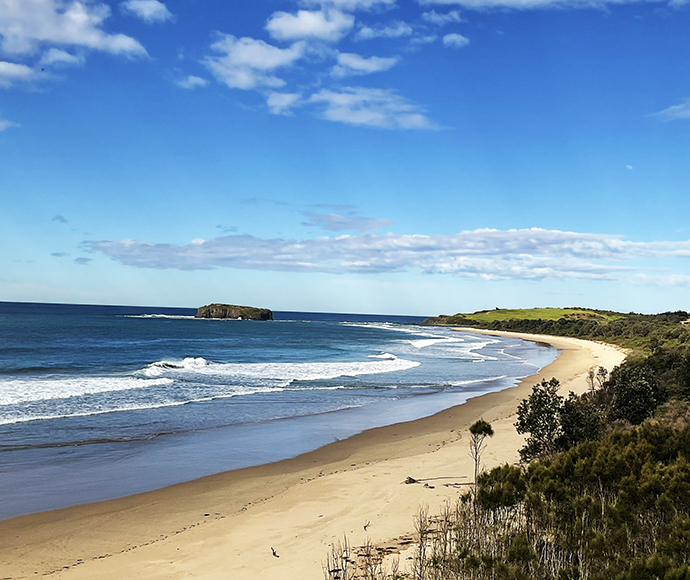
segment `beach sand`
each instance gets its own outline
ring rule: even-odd
[[[611,346],[577,339],[509,333],[486,332],[495,335],[508,335],[551,344],[562,351],[553,363],[510,389],[477,397],[464,404],[420,420],[373,429],[300,456],[272,464],[228,472],[129,497],[0,521],[0,579],[30,578],[51,573],[52,578],[102,580],[145,579],[317,580],[323,578],[322,565],[331,545],[347,534],[350,545],[360,546],[369,538],[375,545],[392,546],[413,532],[413,518],[420,506],[427,506],[433,515],[446,500],[454,501],[467,486],[450,487],[444,484],[470,484],[474,466],[468,455],[468,426],[481,417],[490,422],[495,430],[483,458],[487,468],[517,461],[522,440],[513,427],[517,405],[542,378],[558,377],[565,392],[585,392],[587,368],[598,364],[610,370],[624,360],[626,354]],[[423,481],[419,484],[403,484],[408,476]]]

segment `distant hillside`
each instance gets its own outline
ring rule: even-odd
[[[450,316],[442,315],[428,319],[423,323],[436,325],[440,324],[451,325],[481,323],[491,323],[495,321],[504,321],[516,319],[525,320],[558,320],[562,318],[574,320],[595,320],[605,322],[625,317],[627,315],[609,311],[603,311],[581,308],[543,308],[521,309],[501,309],[497,308],[493,310],[486,310],[468,314],[457,314]]]
[[[658,347],[690,347],[690,326],[686,324],[690,316],[687,311],[680,311],[649,315],[633,313],[625,313],[573,307],[569,308],[499,309],[464,314],[442,315],[424,320],[423,325],[466,326],[487,329],[574,337],[604,341],[635,349],[644,352],[651,352]]]

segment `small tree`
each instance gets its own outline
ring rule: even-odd
[[[602,388],[604,384],[608,379],[609,374],[606,368],[602,366],[599,366],[596,372],[596,379],[598,387]]]
[[[494,435],[493,429],[489,423],[482,419],[480,419],[470,426],[470,450],[469,454],[474,462],[474,495],[476,500],[477,486],[477,482],[481,469],[481,456],[486,446],[486,438]]]
[[[531,394],[518,405],[518,421],[514,424],[519,434],[529,434],[525,445],[520,451],[520,455],[523,462],[528,462],[535,458],[540,458],[552,455],[558,448],[557,442],[561,434],[560,417],[560,411],[563,405],[563,397],[557,394],[561,383],[554,377],[550,381],[542,380],[540,384],[534,385]]]
[[[592,393],[595,389],[595,382],[597,377],[596,372],[596,367],[593,366],[588,369],[587,376],[587,382]]]

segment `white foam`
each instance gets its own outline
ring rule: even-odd
[[[199,320],[195,316],[191,315],[177,315],[155,314],[143,314],[139,315],[125,315],[125,317],[130,318],[156,319],[181,319],[188,320],[190,319],[195,320]]]
[[[12,379],[0,381],[0,405],[9,405],[46,400],[63,399],[101,393],[122,391],[160,386],[172,384],[173,380],[169,378],[162,378],[150,379],[127,376],[121,377],[90,377],[59,378],[55,379]]]
[[[368,355],[368,358],[382,359],[387,360],[394,360],[398,358],[394,355],[389,353],[380,353],[382,354],[374,355]]]
[[[491,382],[507,378],[507,375],[502,375],[498,376],[490,377],[468,380],[460,381],[456,381],[451,383],[452,386],[466,386],[472,384],[482,383],[487,382]]]
[[[188,375],[218,376],[227,379],[254,379],[292,381],[326,380],[335,378],[388,373],[406,370],[419,366],[421,363],[404,359],[387,357],[386,359],[365,362],[317,363],[209,363],[203,359],[184,359],[181,364],[171,361],[161,361],[154,363],[142,371],[145,376],[150,377]]]
[[[433,338],[414,340],[409,341],[412,346],[419,349],[438,344],[443,344],[465,342],[461,339],[458,339],[449,337],[436,337],[438,338]]]

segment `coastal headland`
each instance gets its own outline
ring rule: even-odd
[[[413,528],[413,517],[420,506],[428,506],[432,514],[446,501],[454,501],[471,480],[473,468],[468,452],[468,427],[481,416],[492,424],[495,433],[483,458],[487,468],[517,461],[522,438],[513,427],[517,405],[542,378],[559,378],[563,392],[587,390],[586,371],[595,365],[611,369],[623,361],[626,353],[610,345],[570,338],[465,329],[473,332],[517,337],[554,345],[561,353],[553,363],[511,388],[470,399],[467,403],[419,420],[373,429],[300,456],[280,462],[223,473],[139,495],[11,519],[0,523],[0,578],[15,579],[51,574],[53,578],[115,580],[126,578],[166,579],[191,578],[214,580],[220,578],[302,580],[323,578],[322,564],[330,545],[347,535],[351,545],[358,546],[370,539],[373,544],[402,550],[401,565],[406,565],[404,548]],[[407,485],[403,482],[409,476],[421,483]]]

